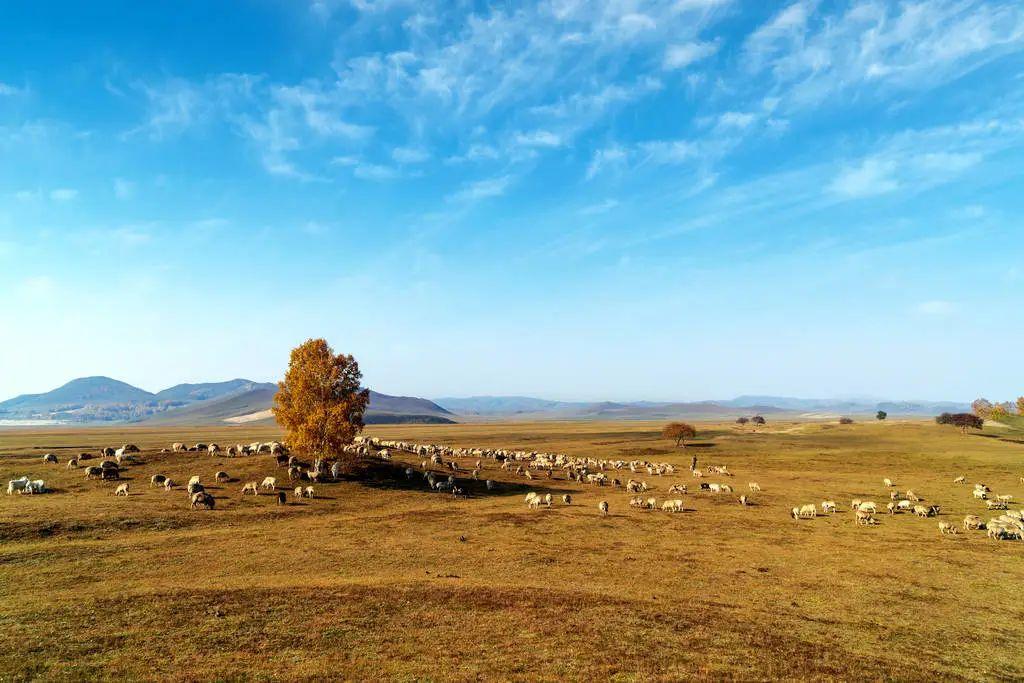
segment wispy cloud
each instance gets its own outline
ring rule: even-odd
[[[664,69],[669,70],[683,69],[697,62],[707,58],[717,53],[719,48],[718,42],[708,41],[700,42],[696,41],[682,44],[671,45],[666,49],[662,64]]]
[[[62,203],[71,201],[77,198],[79,194],[78,190],[70,188],[58,188],[50,191],[48,196],[53,201]]]
[[[465,183],[461,189],[448,196],[448,201],[459,203],[470,203],[503,195],[510,186],[512,178],[508,175],[497,177]]]

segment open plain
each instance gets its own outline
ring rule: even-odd
[[[881,423],[776,423],[755,431],[730,424],[698,424],[699,436],[684,449],[659,436],[661,424],[560,422],[374,426],[368,435],[426,443],[549,451],[599,458],[673,463],[675,476],[622,473],[647,482],[660,503],[672,483],[688,484],[684,513],[631,509],[625,490],[568,482],[562,474],[529,482],[487,460],[479,483],[467,479],[473,460],[460,461],[468,498],[428,492],[419,474],[410,482],[401,471],[421,459],[401,452],[389,463],[372,460],[341,482],[318,484],[314,500],[294,500],[284,473],[269,455],[231,458],[200,453],[159,453],[174,441],[232,443],[281,437],[267,428],[0,430],[0,478],[42,477],[53,491],[43,495],[0,495],[0,679],[197,679],[579,680],[779,679],[1011,680],[1024,678],[1023,542],[990,540],[982,530],[940,536],[937,521],[960,523],[966,514],[990,515],[970,491],[976,481],[1024,501],[1024,437],[1004,428],[969,434],[923,421]],[[140,462],[124,472],[130,496],[114,496],[116,482],[91,480],[64,465],[71,456],[126,442],[141,446]],[[937,519],[885,514],[885,477],[942,509]],[[191,510],[183,488],[167,491],[149,486],[155,472],[183,482],[198,474],[216,498],[215,510]],[[272,495],[241,496],[242,484],[271,475],[288,491],[288,505],[278,506]],[[839,503],[838,513],[797,521],[788,512],[795,506],[829,499]],[[857,526],[849,506],[853,497],[879,502],[877,526]],[[692,477],[688,465],[696,453],[700,469],[724,464],[733,476]],[[554,506],[529,510],[522,500],[528,491],[554,494]],[[699,481],[730,483],[734,493],[697,493]],[[233,480],[218,485],[216,471],[227,471]],[[43,464],[44,453],[56,453],[59,464]],[[500,484],[492,493],[482,485],[486,477]],[[610,503],[610,515],[598,514],[601,499]]]

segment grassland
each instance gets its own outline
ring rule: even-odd
[[[575,455],[674,462],[685,471],[694,452],[703,464],[728,464],[737,495],[690,494],[683,515],[629,510],[625,493],[557,480],[527,483],[491,468],[486,475],[504,484],[494,496],[475,486],[466,501],[428,492],[377,466],[348,481],[318,486],[319,498],[278,508],[268,496],[241,498],[239,481],[212,488],[218,502],[215,511],[190,511],[184,492],[149,489],[148,476],[159,471],[181,481],[196,473],[209,483],[220,468],[242,482],[280,473],[268,456],[235,459],[156,452],[173,441],[245,442],[278,436],[272,429],[0,431],[0,478],[43,477],[56,491],[43,496],[0,496],[0,679],[115,679],[584,680],[776,679],[1019,680],[1024,677],[1020,588],[1024,579],[1024,543],[991,541],[981,533],[940,537],[935,519],[883,515],[877,528],[857,527],[849,511],[800,523],[787,516],[793,504],[859,497],[888,501],[880,480],[887,476],[944,508],[940,519],[956,521],[983,508],[951,480],[959,474],[1024,499],[1024,442],[1006,431],[962,436],[957,430],[921,421],[855,425],[777,423],[755,433],[726,424],[698,424],[702,436],[684,452],[658,436],[659,425],[648,423],[551,423],[373,427],[370,434],[426,442],[562,451]],[[127,441],[143,446],[142,463],[127,471],[133,495],[116,499],[112,482],[88,481],[62,463],[71,455]],[[525,490],[572,492],[573,505],[530,511],[521,502]],[[694,486],[688,473],[675,479],[644,476],[660,500],[675,480]],[[750,480],[764,488],[747,509],[735,501]],[[61,455],[61,465],[43,465],[42,453]],[[596,504],[608,499],[612,515],[599,517]]]

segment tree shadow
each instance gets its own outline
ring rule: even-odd
[[[406,476],[405,471],[409,466],[399,462],[360,462],[352,472],[343,476],[341,480],[356,483],[370,488],[414,491],[452,496],[450,491],[431,491],[427,487],[423,470],[413,467],[414,473],[411,479]],[[488,490],[485,482],[487,477],[483,476],[478,481],[468,477],[459,477],[463,472],[456,473],[448,470],[427,470],[433,473],[438,481],[446,481],[449,476],[456,476],[455,485],[463,490],[467,498],[524,496],[529,491],[548,493],[553,495],[576,494],[578,490],[548,485],[562,480],[540,478],[530,483],[511,482],[494,480],[495,488]]]

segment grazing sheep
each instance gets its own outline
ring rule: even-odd
[[[79,465],[79,460],[76,458],[70,458],[67,463],[67,467],[68,469],[77,468]]]
[[[1004,501],[998,500],[987,500],[986,505],[989,510],[1004,510],[1008,508],[1008,504]]]
[[[196,493],[205,491],[205,487],[199,483],[189,483],[187,486],[187,492],[190,497]]]
[[[228,482],[230,478],[227,472],[222,471],[218,471],[215,475],[215,480],[219,482]]]
[[[199,475],[194,475],[189,479],[188,484],[190,486],[194,484],[199,484],[201,483]]]
[[[832,500],[827,500],[821,502],[822,514],[829,514],[837,512],[837,504]]]
[[[296,486],[294,489],[293,494],[295,498],[301,498],[303,495],[303,487],[301,486]]]
[[[861,504],[862,501],[859,499],[853,499],[851,502],[851,509],[854,510],[858,509]]]
[[[598,505],[599,512],[603,515],[607,515],[609,510],[609,505],[607,501],[601,501]]]
[[[277,494],[277,505],[285,505],[287,501],[286,497],[286,493],[283,491],[279,491]]]
[[[315,497],[315,492],[313,486],[307,486],[304,491],[303,494],[305,498],[312,499]]]
[[[544,502],[546,506],[550,508],[552,504],[553,499],[551,494],[547,493],[544,497]]]
[[[1013,495],[1006,494],[1002,495],[996,495],[996,500],[1008,503],[1013,500]]]
[[[983,529],[985,525],[980,517],[976,515],[969,515],[964,517],[962,524],[965,531],[970,530],[978,530]]]
[[[191,497],[191,508],[196,509],[201,507],[207,509],[213,509],[215,506],[215,499],[209,494],[204,491],[195,492]]]
[[[817,507],[813,504],[807,504],[801,506],[798,513],[801,518],[805,517],[810,518],[815,518],[817,515]]]
[[[213,455],[221,451],[221,449],[218,444],[212,443],[207,448],[209,454]]]
[[[893,515],[896,513],[896,504],[893,502],[891,502],[887,504],[887,510],[888,514]]]
[[[176,442],[172,444],[172,452],[176,453],[181,452],[186,450],[185,444]]]
[[[955,484],[962,484],[966,483],[966,477],[962,475],[957,477],[953,480],[954,485]]]
[[[102,478],[103,472],[103,468],[96,466],[90,466],[85,469],[85,479],[91,479],[95,477],[99,477]]]
[[[43,462],[46,463],[56,464],[58,461],[57,456],[51,453],[46,453],[42,458]]]
[[[167,479],[166,475],[159,474],[155,474],[150,477],[151,487],[156,486],[163,486]]]
[[[938,526],[940,534],[944,535],[949,534],[954,535],[959,533],[959,530],[955,524],[939,521]]]
[[[931,516],[929,508],[921,505],[915,505],[913,508],[913,512],[916,516],[921,517],[927,517]]]
[[[165,480],[164,485],[165,491],[171,491],[176,486],[176,482],[169,478]]]
[[[913,502],[920,502],[921,498],[912,491],[908,490],[905,497],[909,500]]]
[[[276,488],[276,478],[269,476],[264,478],[264,479],[260,485],[261,488],[267,488],[272,490]]]
[[[888,478],[883,478],[883,483],[885,487],[890,488],[894,487],[894,485],[892,481]]]
[[[241,492],[243,496],[247,493],[251,493],[257,496],[259,495],[259,487],[256,481],[252,481],[247,483],[242,487]]]
[[[878,522],[871,513],[865,510],[858,509],[856,512],[855,522],[859,525],[873,525],[878,523]]]
[[[872,501],[864,501],[859,504],[857,510],[868,512],[873,514],[877,512],[877,508],[876,504]]]
[[[748,504],[748,500],[746,495],[741,495],[739,499],[740,504],[743,506],[747,506]]]
[[[896,505],[898,511],[910,511],[912,506],[910,501],[906,500],[899,500]]]
[[[567,505],[571,505],[572,501],[572,498],[570,494],[563,494],[562,499],[563,503]]]
[[[747,484],[751,492],[760,492],[761,488],[757,482],[751,482]]]
[[[973,497],[980,500],[985,500],[988,498],[988,494],[986,490],[978,488],[975,488],[972,493]]]
[[[129,482],[125,482],[118,485],[115,490],[114,493],[115,496],[129,496]]]

